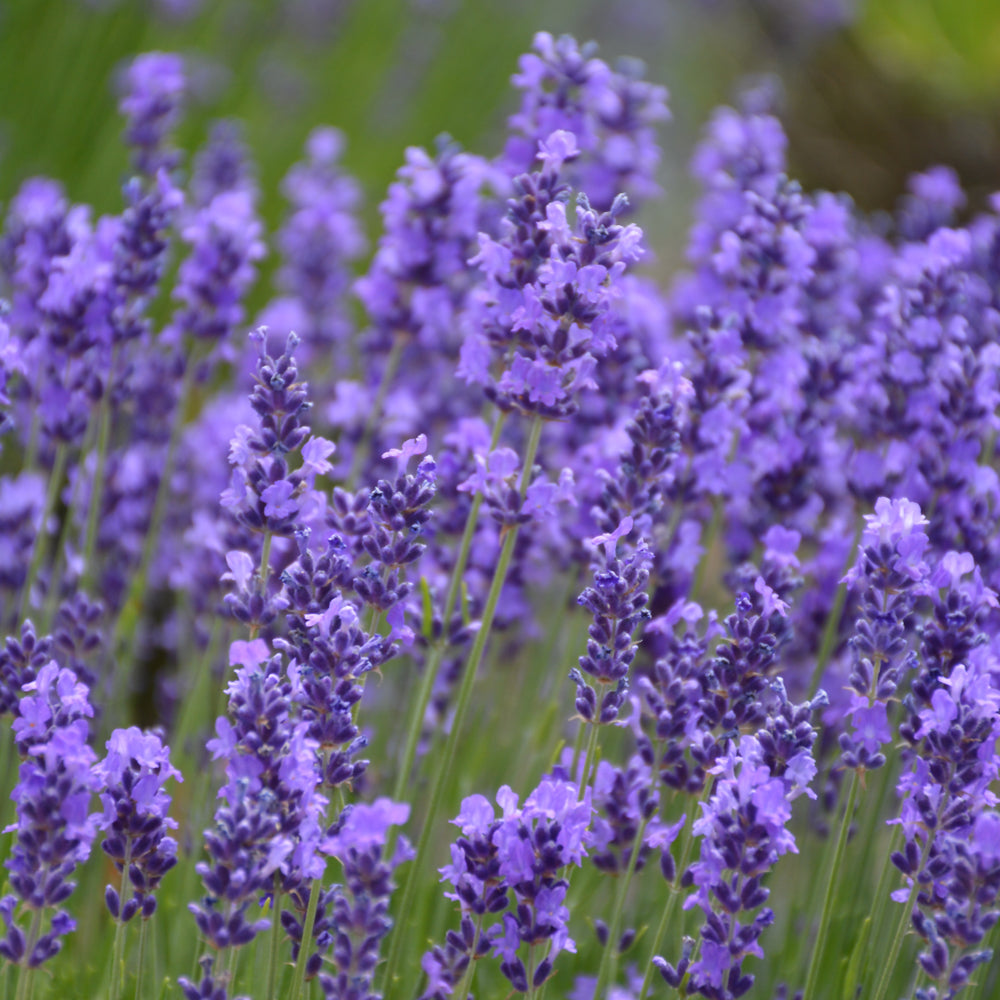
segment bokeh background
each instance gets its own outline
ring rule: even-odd
[[[305,136],[315,124],[336,124],[348,137],[346,164],[365,186],[368,232],[375,231],[378,204],[408,144],[428,145],[442,131],[487,156],[500,149],[504,118],[514,105],[508,79],[537,29],[596,40],[605,59],[642,58],[649,78],[670,88],[673,119],[663,130],[665,199],[643,215],[662,270],[678,264],[691,201],[685,168],[699,130],[716,105],[733,101],[747,82],[766,80],[789,134],[791,170],[806,186],[846,191],[866,210],[890,209],[904,190],[907,174],[939,162],[954,165],[974,205],[1000,186],[1000,0],[0,0],[0,202],[6,202],[28,175],[42,173],[62,179],[71,198],[107,212],[118,207],[126,161],[115,104],[116,75],[130,55],[152,49],[184,52],[194,77],[194,94],[181,139],[189,150],[203,143],[212,119],[237,118],[258,169],[265,222],[275,225],[281,214],[280,177],[300,155]]]

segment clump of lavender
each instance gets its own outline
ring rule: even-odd
[[[481,233],[479,252],[473,260],[486,279],[469,306],[468,332],[462,346],[459,374],[469,382],[483,385],[487,396],[503,410],[515,409],[548,418],[566,417],[577,410],[577,393],[593,386],[598,359],[614,347],[613,304],[620,293],[618,283],[627,266],[641,256],[641,232],[635,224],[620,225],[616,220],[628,201],[622,196],[603,214],[593,210],[585,196],[579,199],[575,222],[571,223],[565,209],[570,190],[562,177],[563,167],[580,153],[572,133],[557,131],[538,144],[542,170],[517,177],[498,239]]]
[[[791,817],[791,800],[806,791],[816,769],[809,746],[802,747],[778,776],[766,761],[763,745],[753,736],[744,736],[732,743],[710,772],[719,776],[711,799],[702,805],[703,814],[694,824],[694,833],[702,838],[700,859],[682,876],[682,884],[696,889],[684,903],[686,909],[698,905],[706,916],[697,957],[687,947],[677,968],[660,958],[654,960],[667,984],[677,987],[686,974],[690,980],[690,989],[714,1000],[731,1000],[748,992],[755,979],[742,968],[747,956],[763,957],[759,936],[774,920],[774,913],[764,905],[770,894],[761,881],[782,854],[798,850],[787,825]]]
[[[347,359],[347,342],[352,331],[344,300],[349,287],[351,264],[365,251],[365,240],[356,216],[361,200],[360,188],[356,181],[344,172],[339,162],[345,141],[338,129],[318,128],[311,133],[306,144],[307,159],[291,168],[283,182],[283,191],[290,204],[290,212],[277,234],[277,243],[283,259],[278,277],[280,290],[287,296],[287,305],[301,314],[301,323],[296,328],[307,350],[333,349],[343,364]],[[281,300],[269,307],[275,310]]]
[[[877,769],[886,763],[882,747],[891,740],[886,703],[896,692],[907,668],[914,667],[915,656],[908,648],[908,630],[912,626],[915,600],[926,591],[929,569],[923,557],[929,541],[923,529],[928,523],[917,505],[907,500],[892,501],[880,497],[874,515],[866,515],[866,525],[858,552],[858,561],[845,578],[849,584],[862,584],[861,611],[853,641],[854,663],[849,679],[850,701],[846,710],[855,731],[840,736],[844,764],[851,768]]]
[[[16,834],[13,850],[6,862],[12,893],[0,899],[0,913],[6,925],[6,934],[0,942],[0,955],[8,961],[32,970],[52,958],[63,947],[61,938],[75,929],[77,923],[62,906],[77,887],[71,875],[89,856],[98,816],[89,812],[92,798],[100,783],[92,768],[96,756],[89,745],[89,719],[93,714],[88,689],[67,669],[50,660],[24,688],[13,727],[18,751],[22,757],[17,784],[11,796],[17,806],[17,819],[11,828]],[[31,916],[27,932],[21,925],[26,910]]]
[[[187,335],[210,346],[223,345],[243,321],[245,314],[243,299],[256,277],[256,264],[265,254],[266,250],[251,191],[240,188],[219,193],[203,207],[195,207],[181,223],[181,237],[190,247],[190,252],[181,263],[172,296],[180,303],[170,332],[178,338]]]
[[[927,946],[918,958],[925,973],[940,984],[941,995],[952,996],[967,984],[976,967],[990,960],[993,951],[980,945],[1000,915],[1000,860],[990,841],[997,821],[996,809],[983,805],[990,801],[989,787],[1000,773],[1000,759],[995,750],[1000,731],[1000,696],[986,671],[958,664],[935,692],[930,705],[920,713],[920,727],[913,736],[922,742],[912,770],[904,774],[897,787],[902,799],[900,819],[905,838],[902,849],[893,853],[891,862],[905,874],[911,886],[894,893],[892,897],[912,909],[912,925]]]
[[[306,418],[310,405],[307,383],[300,381],[293,352],[299,340],[289,334],[284,353],[275,359],[268,353],[266,330],[260,328],[252,335],[260,349],[250,403],[260,422],[256,429],[244,425],[238,428],[229,453],[233,469],[230,487],[222,494],[221,503],[247,531],[262,536],[259,569],[247,551],[234,551],[227,556],[237,591],[226,598],[235,617],[256,631],[273,621],[279,609],[268,589],[271,540],[275,537],[290,537],[305,525],[303,514],[316,478],[332,468],[327,459],[334,447],[324,439],[311,435]],[[291,468],[289,458],[300,455],[299,468]]]
[[[451,848],[452,863],[440,871],[455,892],[446,894],[461,905],[461,932],[449,932],[444,948],[436,947],[425,955],[422,965],[429,978],[424,998],[443,998],[454,993],[463,997],[471,986],[475,961],[484,957],[491,948],[502,972],[516,992],[526,993],[539,987],[551,976],[555,959],[561,951],[576,951],[568,927],[569,910],[564,904],[568,882],[564,875],[569,865],[580,865],[586,852],[592,808],[590,788],[581,796],[577,784],[561,778],[545,777],[520,807],[517,795],[506,785],[496,793],[502,816],[497,817],[492,805],[481,794],[466,798],[454,822],[463,833]]]
[[[327,1000],[353,1000],[356,996],[378,1000],[381,995],[372,989],[381,943],[393,926],[389,906],[394,887],[391,876],[399,865],[412,858],[413,853],[405,837],[398,838],[392,858],[385,858],[389,827],[407,822],[410,806],[379,797],[372,805],[358,804],[343,814],[324,844],[324,850],[340,860],[343,867],[343,883],[332,890],[326,905],[330,907],[330,930],[332,934],[332,959],[336,972],[320,972],[318,978]]]
[[[226,760],[226,781],[213,828],[204,833],[209,860],[196,866],[208,892],[204,902],[189,905],[200,931],[214,949],[243,946],[271,924],[267,918],[253,919],[251,912],[259,894],[271,891],[278,871],[286,881],[313,877],[322,871],[319,852],[326,801],[318,792],[317,744],[308,734],[310,724],[293,716],[293,689],[279,656],[271,657],[261,639],[237,648],[242,664],[228,689],[230,716],[217,720],[217,737],[207,745],[214,757]]]

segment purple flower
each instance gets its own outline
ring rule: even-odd
[[[512,83],[522,92],[520,109],[508,120],[511,134],[500,163],[513,175],[529,170],[539,143],[552,150],[551,135],[558,130],[573,135],[574,164],[571,173],[573,185],[586,191],[601,210],[607,210],[617,195],[623,192],[636,202],[660,193],[654,177],[660,156],[655,127],[668,117],[665,88],[643,81],[644,67],[637,60],[623,60],[613,69],[595,56],[596,45],[580,45],[567,34],[557,39],[545,31],[537,33],[530,52],[522,56]],[[561,149],[552,154],[560,158],[558,169],[569,155]]]
[[[497,792],[496,800],[501,809],[500,817],[481,794],[466,798],[454,822],[463,833],[452,847],[452,864],[442,869],[443,881],[449,881],[455,891],[446,895],[459,901],[463,913],[460,932],[450,931],[444,947],[436,947],[425,956],[424,969],[430,970],[428,986],[422,996],[427,1000],[449,996],[470,961],[490,951],[501,960],[500,969],[517,992],[528,992],[527,972],[519,952],[523,944],[549,946],[547,955],[534,970],[533,986],[538,987],[551,975],[554,960],[560,951],[575,951],[575,944],[568,932],[569,911],[564,904],[567,883],[560,873],[568,864],[582,865],[593,808],[590,788],[581,799],[577,784],[560,778],[546,776],[520,807],[518,796],[506,785]],[[472,917],[500,917],[499,922],[484,925],[482,934],[477,934]],[[507,912],[512,892],[516,906],[513,912]]]
[[[160,168],[170,169],[177,163],[177,154],[165,146],[165,141],[179,119],[181,104],[186,87],[184,63],[181,55],[152,52],[135,57],[125,73],[122,82],[123,94],[119,108],[128,120],[126,139],[134,149],[135,165],[140,172],[153,177]]]
[[[126,922],[140,911],[143,919],[151,918],[156,908],[155,892],[164,874],[176,864],[176,841],[165,832],[178,824],[166,815],[172,797],[163,788],[169,778],[183,780],[180,774],[170,763],[168,750],[157,735],[131,727],[115,730],[107,743],[108,755],[93,769],[102,782],[101,800],[105,810],[99,828],[108,832],[101,846],[121,873],[126,867],[131,897],[123,897],[109,884],[104,895],[113,918]]]
[[[511,199],[497,239],[481,232],[479,253],[469,262],[478,266],[485,281],[472,298],[458,372],[467,382],[484,385],[487,396],[505,410],[514,408],[548,417],[564,417],[578,409],[577,394],[597,384],[592,380],[598,361],[615,346],[614,309],[620,295],[619,282],[627,267],[641,255],[641,231],[634,225],[621,226],[616,220],[628,202],[622,195],[603,213],[592,209],[584,194],[579,197],[575,221],[571,226],[564,203],[570,191],[559,173],[565,157],[573,155],[574,139],[554,132],[540,148],[542,170],[515,178],[516,197]],[[503,369],[496,379],[489,369],[489,351],[503,355]]]
[[[20,766],[18,783],[11,795],[17,807],[17,820],[3,832],[17,832],[13,850],[5,864],[13,894],[3,898],[0,909],[8,931],[0,943],[0,954],[10,962],[34,969],[55,955],[61,947],[60,937],[75,928],[75,921],[59,907],[72,894],[77,884],[70,879],[77,865],[88,859],[98,817],[88,809],[100,782],[91,767],[96,757],[88,744],[89,733],[86,718],[94,713],[87,700],[87,691],[69,670],[52,663],[41,669],[36,680],[24,686],[35,693],[21,699],[35,724],[28,729],[22,729],[17,736],[18,750],[26,756]],[[18,923],[19,907],[33,912],[27,934]],[[46,910],[53,910],[48,930],[44,930],[42,916]]]

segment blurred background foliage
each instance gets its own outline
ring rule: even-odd
[[[177,50],[187,56],[193,79],[192,105],[181,139],[192,151],[204,140],[212,118],[238,117],[258,169],[264,218],[273,227],[282,215],[280,180],[315,124],[335,124],[348,135],[347,163],[366,190],[366,223],[374,231],[378,203],[409,144],[429,145],[441,131],[485,155],[499,151],[504,117],[514,105],[508,79],[537,29],[597,39],[604,58],[641,57],[652,80],[669,86],[674,120],[664,129],[663,185],[669,197],[643,217],[664,268],[676,265],[691,204],[685,168],[698,132],[716,104],[733,101],[747,78],[774,76],[776,100],[789,134],[792,170],[808,186],[847,191],[866,209],[892,208],[910,173],[936,163],[952,163],[975,202],[1000,186],[1000,2],[996,0],[0,0],[0,203],[8,200],[26,176],[42,173],[62,179],[71,197],[105,212],[117,208],[126,162],[115,104],[115,76],[129,56],[148,49]]]

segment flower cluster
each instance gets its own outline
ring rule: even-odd
[[[177,862],[177,843],[166,831],[178,825],[166,815],[171,799],[163,787],[170,778],[183,780],[179,772],[169,763],[169,751],[155,733],[144,733],[136,727],[114,730],[107,744],[108,754],[94,769],[101,784],[101,799],[104,810],[99,826],[108,833],[100,846],[123,875],[121,892],[108,884],[105,891],[105,901],[112,916],[125,924],[140,912],[143,919],[149,919],[156,910],[155,892],[162,878]]]
[[[815,771],[809,746],[800,750],[780,777],[765,760],[765,749],[755,737],[745,736],[733,742],[711,771],[719,776],[711,800],[703,806],[703,814],[694,824],[694,833],[702,838],[701,856],[682,877],[682,884],[696,887],[685,903],[685,908],[700,906],[707,919],[701,931],[701,951],[697,960],[689,952],[682,958],[683,969],[659,959],[656,964],[667,983],[676,987],[685,973],[690,977],[692,989],[713,1000],[726,1000],[746,994],[755,978],[742,968],[746,956],[764,957],[758,940],[764,930],[774,922],[773,910],[763,906],[770,895],[761,880],[781,855],[798,849],[787,825],[791,817],[791,800],[807,790]],[[741,913],[748,914],[744,922],[738,918]]]
[[[641,255],[641,232],[635,224],[621,225],[615,221],[628,202],[619,197],[605,213],[593,210],[584,195],[579,199],[575,222],[571,222],[565,209],[570,190],[561,177],[563,165],[579,154],[574,134],[558,130],[538,144],[542,170],[515,178],[515,197],[510,200],[498,239],[482,233],[478,253],[474,259],[486,279],[472,303],[468,333],[462,347],[459,374],[469,382],[483,385],[488,397],[504,410],[515,409],[552,418],[567,416],[575,411],[578,392],[593,387],[597,361],[615,346],[613,308],[626,267]],[[499,378],[491,370],[495,355],[499,355]]]
[[[0,899],[0,913],[6,925],[6,935],[0,942],[0,956],[10,962],[34,969],[56,955],[62,947],[61,938],[76,929],[76,921],[61,907],[77,886],[71,877],[77,866],[88,859],[96,828],[97,815],[89,813],[92,796],[100,784],[92,768],[96,756],[90,746],[88,718],[94,716],[87,689],[71,671],[50,660],[24,688],[14,723],[15,742],[22,758],[15,790],[10,794],[17,807],[17,821],[7,829],[16,833],[14,849],[5,863],[13,892]],[[32,915],[27,932],[19,925],[25,910]]]
[[[452,863],[442,869],[442,879],[453,887],[449,897],[459,902],[462,912],[461,931],[450,931],[444,948],[436,947],[426,954],[422,963],[428,978],[424,998],[448,997],[469,969],[469,963],[485,956],[491,948],[501,970],[516,992],[526,993],[544,983],[552,973],[554,961],[561,951],[576,951],[567,926],[569,911],[564,904],[568,883],[563,875],[569,865],[580,865],[585,854],[592,808],[590,789],[581,796],[575,782],[545,777],[520,807],[517,795],[506,785],[496,795],[502,814],[497,818],[493,807],[481,794],[466,798],[454,823],[463,834],[451,847]],[[530,985],[522,946],[528,945],[532,970]]]

